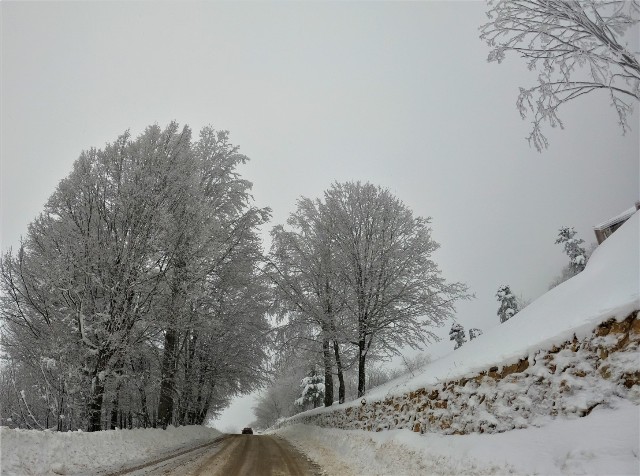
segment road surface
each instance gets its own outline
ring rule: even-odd
[[[268,435],[229,435],[213,445],[182,454],[151,465],[140,467],[133,471],[124,471],[116,474],[131,476],[155,475],[160,476],[256,476],[266,475],[279,476],[319,476],[323,474],[318,466],[313,463],[283,439]]]

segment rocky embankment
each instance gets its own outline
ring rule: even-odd
[[[611,319],[597,326],[591,334],[580,340],[576,337],[561,344],[541,350],[499,367],[493,367],[474,375],[429,386],[380,401],[362,400],[360,406],[349,406],[319,413],[301,414],[281,422],[280,426],[292,424],[311,424],[326,427],[375,431],[394,429],[410,429],[416,432],[437,432],[445,434],[492,433],[535,425],[550,416],[562,415],[580,417],[586,416],[598,405],[606,406],[615,399],[626,399],[640,404],[640,321],[636,310],[622,321]]]

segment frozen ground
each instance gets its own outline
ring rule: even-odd
[[[640,475],[639,451],[640,445],[640,422],[639,407],[626,401],[618,401],[615,409],[595,409],[588,417],[576,419],[549,419],[545,425],[496,434],[444,435],[429,433],[422,435],[406,430],[383,431],[378,433],[355,430],[338,430],[305,425],[296,425],[283,428],[274,433],[286,438],[324,468],[328,475],[452,475],[510,474],[545,475],[565,474],[572,475]]]
[[[177,428],[171,427],[166,430],[156,429],[115,430],[88,433],[80,432],[57,432],[33,430],[19,430],[0,427],[0,472],[2,476],[17,475],[95,475],[110,471],[116,471],[125,466],[130,467],[185,448],[193,447],[212,440],[221,435],[217,430],[200,426],[186,426]]]

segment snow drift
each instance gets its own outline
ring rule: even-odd
[[[153,429],[115,430],[86,433],[82,432],[61,432],[13,429],[0,427],[0,443],[1,448],[0,471],[1,475],[34,475],[43,476],[48,475],[99,474],[116,471],[124,467],[130,467],[185,448],[194,447],[212,440],[221,435],[217,430],[200,426],[184,426],[182,427],[168,427],[167,430]]]

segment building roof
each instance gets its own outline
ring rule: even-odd
[[[606,221],[599,224],[594,227],[596,229],[604,229],[626,220],[634,214],[638,210],[635,205],[616,216]]]

